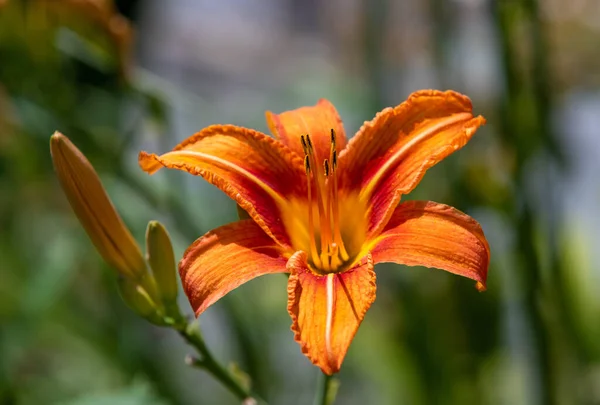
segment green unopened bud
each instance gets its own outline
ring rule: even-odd
[[[96,248],[105,261],[114,268],[123,276],[130,278],[139,278],[147,274],[147,268],[139,246],[121,219],[108,196],[94,168],[86,158],[70,141],[66,136],[56,132],[51,138],[50,147],[53,163],[57,176],[71,206]]]
[[[139,284],[138,280],[134,280],[124,277],[119,277],[118,282],[119,291],[122,298],[129,307],[140,316],[157,325],[165,325],[162,305],[155,300],[141,284]]]
[[[149,221],[146,233],[146,250],[147,260],[153,273],[159,295],[165,304],[170,304],[175,303],[177,296],[178,289],[177,280],[177,274],[173,250],[169,235],[163,225],[156,221]]]

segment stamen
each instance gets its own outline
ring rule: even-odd
[[[343,261],[349,260],[349,255],[347,252],[341,235],[339,219],[338,192],[337,176],[337,172],[335,169],[332,176],[333,180],[333,187],[331,192],[333,199],[331,203],[332,207],[333,222],[334,236],[333,240],[335,244],[339,247],[339,252]]]
[[[336,152],[336,135],[334,129],[331,129],[330,138],[330,160],[334,161],[333,160],[333,156]]]
[[[304,160],[304,164],[307,177],[308,176],[310,176],[310,164],[308,155],[306,155]],[[309,179],[310,181],[310,178]]]
[[[331,240],[330,223],[326,221],[326,208],[324,205],[324,199],[322,185],[323,180],[319,178],[316,161],[316,157],[311,139],[308,133],[305,138],[307,149],[307,154],[310,160],[310,165],[315,168],[313,171],[313,177],[315,181],[316,198],[319,215],[321,254],[320,259],[323,270],[330,270],[330,266],[327,254],[328,252],[328,246]]]
[[[340,227],[338,195],[336,135],[332,128],[331,133],[330,157],[323,160],[323,177],[316,161],[317,157],[309,134],[300,136],[302,147],[305,153],[304,163],[307,177],[309,211],[308,216],[308,229],[310,245],[310,256],[315,267],[321,271],[328,273],[338,270],[343,263],[350,260],[341,235]],[[320,250],[317,250],[315,222],[313,214],[313,184],[316,195],[315,205],[317,205],[319,222]],[[327,279],[331,283],[333,278]]]
[[[308,149],[306,141],[303,135],[301,135],[301,142],[303,150],[305,155],[308,155]]]
[[[310,166],[309,157],[310,156],[306,155],[304,161],[305,168],[307,179],[308,201],[308,228],[310,248],[310,252],[313,262],[315,266],[320,267],[321,263],[316,246],[315,236],[315,232],[313,216],[312,197],[312,192],[311,171]]]
[[[331,206],[333,219],[333,244],[335,244],[340,254],[343,261],[349,260],[349,256],[346,250],[341,234],[339,220],[338,192],[337,175],[337,160],[336,139],[336,135],[334,129],[331,129],[331,144],[330,157],[331,161],[333,186],[330,192],[332,196]],[[337,253],[335,257],[337,258]]]
[[[325,190],[324,194],[325,204],[325,216],[321,218],[327,225],[327,229],[330,230],[331,220],[331,195],[329,175],[330,175],[330,169],[329,162],[326,158],[323,165],[324,167],[325,185]],[[327,234],[322,233],[321,238],[321,252],[322,260],[330,269],[332,264],[330,261],[331,257],[330,246],[332,242],[332,238],[331,233],[328,232]]]
[[[306,134],[306,140],[307,148],[311,153],[313,150],[313,146],[311,141],[310,138],[309,134]]]

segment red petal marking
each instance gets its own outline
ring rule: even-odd
[[[449,206],[428,201],[409,201],[398,206],[380,236],[372,242],[372,254],[375,263],[392,262],[412,266],[423,266],[437,268],[475,280],[477,288],[482,291],[485,287],[490,258],[489,245],[478,222],[469,216]]]
[[[373,269],[373,261],[370,253],[354,268],[344,272],[325,275],[317,275],[307,268],[305,252],[299,251],[292,256],[286,265],[291,273],[288,283],[288,310],[292,319],[292,331],[304,354],[325,373],[329,375],[338,372],[348,349],[369,307],[375,299],[376,291],[376,278]]]
[[[287,272],[286,265],[287,259],[282,256],[281,248],[252,220],[243,220],[214,229],[198,239],[188,248],[179,264],[179,271],[184,290],[197,317],[207,308],[227,293],[244,283],[264,274],[279,273]]]
[[[306,196],[306,182],[302,160],[281,143],[257,131],[229,125],[208,127],[184,141],[171,151],[160,156],[141,152],[139,156],[139,163],[142,169],[151,174],[163,167],[173,168],[186,171],[192,174],[201,176],[224,192],[238,203],[261,227],[265,232],[284,247],[290,247],[289,237],[280,219],[280,211],[290,196]]]
[[[407,101],[394,108],[388,108],[378,113],[372,121],[365,123],[340,156],[339,163],[340,188],[360,189],[362,198],[369,201],[370,213],[368,234],[374,238],[385,225],[403,194],[407,194],[414,189],[428,169],[455,151],[463,147],[485,121],[483,117],[473,117],[471,103],[468,97],[452,91],[443,92],[431,90],[425,90],[411,94]]]

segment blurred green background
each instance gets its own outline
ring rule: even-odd
[[[203,372],[187,367],[182,358],[191,351],[173,331],[151,326],[128,310],[117,295],[114,272],[102,262],[71,210],[54,176],[48,144],[55,129],[69,136],[95,166],[115,204],[141,245],[147,221],[158,218],[170,229],[178,258],[191,242],[209,229],[237,219],[235,203],[199,178],[168,170],[150,178],[137,167],[138,150],[164,151],[210,123],[230,123],[267,131],[264,110],[279,112],[328,98],[337,106],[350,135],[382,108],[402,102],[411,91],[423,88],[453,89],[471,96],[476,111],[489,122],[464,149],[434,167],[408,199],[427,199],[452,205],[478,219],[491,245],[492,259],[487,293],[478,294],[471,281],[436,270],[387,265],[378,266],[378,297],[357,334],[340,374],[339,404],[600,404],[600,214],[600,46],[600,5],[598,0],[334,0],[119,0],[0,0],[0,404],[236,404],[235,398]],[[310,404],[319,371],[301,354],[289,328],[285,277],[263,277],[235,290],[203,315],[200,324],[210,347],[224,363],[234,362],[252,377],[254,389],[272,404]],[[191,314],[186,298],[180,296],[181,306]]]

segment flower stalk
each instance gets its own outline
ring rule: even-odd
[[[334,377],[334,376],[323,373],[320,374],[317,387],[315,394],[314,405],[332,405],[335,401],[337,394],[339,386],[339,380]]]
[[[248,388],[240,379],[235,377],[231,372],[224,367],[213,357],[206,344],[196,323],[190,323],[184,322],[173,326],[185,340],[189,344],[195,348],[200,356],[199,358],[188,356],[185,361],[191,366],[203,369],[224,385],[228,390],[241,400],[244,405],[267,405],[265,401],[261,399]]]

